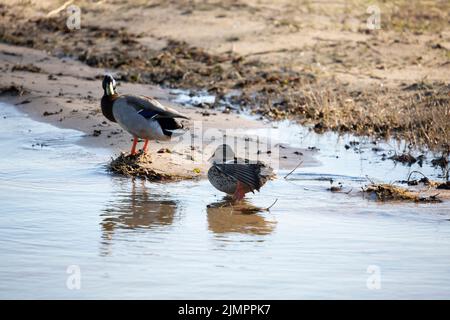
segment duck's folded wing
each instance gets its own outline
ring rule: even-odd
[[[227,175],[232,177],[237,180],[245,184],[253,190],[260,190],[261,184],[259,177],[259,173],[260,169],[258,164],[251,164],[229,163],[216,163],[215,166],[222,172]]]
[[[188,117],[173,109],[162,105],[159,101],[150,97],[130,95],[126,95],[126,99],[127,103],[135,108],[137,112],[144,116],[148,118],[152,117],[163,118],[180,118],[189,119]]]

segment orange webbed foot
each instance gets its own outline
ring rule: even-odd
[[[238,180],[235,192],[233,195],[233,200],[236,202],[240,201],[244,198],[245,194],[245,190],[243,184],[239,181]]]

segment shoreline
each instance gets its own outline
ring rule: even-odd
[[[3,73],[0,83],[2,90],[13,88],[24,90],[24,94],[15,95],[10,92],[0,92],[0,100],[13,105],[19,110],[30,116],[34,120],[49,123],[58,127],[74,129],[86,133],[78,144],[93,147],[107,148],[116,155],[123,151],[127,152],[131,144],[131,135],[124,131],[116,124],[110,123],[102,114],[100,108],[100,99],[102,94],[101,81],[103,70],[87,66],[82,63],[72,59],[52,57],[39,50],[4,44],[0,44],[0,69]],[[152,169],[167,174],[188,179],[197,178],[205,178],[209,165],[207,161],[210,155],[204,152],[212,152],[212,146],[203,150],[204,145],[214,145],[214,135],[222,131],[239,133],[242,129],[269,128],[268,123],[243,117],[236,113],[223,113],[216,110],[205,110],[201,108],[181,106],[172,102],[170,91],[152,85],[132,84],[119,81],[118,91],[125,93],[143,94],[152,96],[169,106],[183,112],[193,120],[185,123],[189,131],[193,125],[200,125],[202,134],[200,150],[193,150],[185,143],[180,145],[173,142],[150,142],[149,151],[152,158]],[[319,164],[313,157],[313,151],[286,146],[278,149],[280,154],[250,154],[250,159],[257,157],[261,160],[270,163],[279,162],[279,169],[293,169],[302,160],[302,166],[313,166]],[[243,145],[245,137],[236,134],[236,139]],[[170,153],[161,151],[169,148]],[[208,135],[212,130],[213,136]]]

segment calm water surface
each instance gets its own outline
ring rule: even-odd
[[[111,157],[109,150],[83,148],[75,143],[83,136],[77,131],[59,129],[50,125],[33,121],[5,104],[0,105],[0,298],[192,298],[197,299],[246,298],[250,299],[335,298],[450,298],[450,204],[378,204],[353,193],[349,195],[329,192],[330,183],[324,178],[332,178],[355,190],[365,183],[365,175],[387,182],[402,179],[414,168],[396,166],[390,161],[381,161],[371,150],[346,151],[333,134],[319,136],[287,123],[279,123],[281,140],[305,147],[317,146],[321,149],[317,154],[322,166],[298,169],[288,180],[281,179],[268,183],[261,192],[248,197],[246,203],[232,209],[221,207],[223,197],[207,181],[160,184],[127,179],[107,174],[104,165]],[[80,269],[81,289],[71,289],[67,287],[70,265]],[[370,276],[380,280],[380,289],[368,289],[367,282]],[[421,170],[434,177],[440,174],[425,165]],[[270,212],[257,209],[268,206],[278,199]],[[380,271],[372,275],[367,269]]]

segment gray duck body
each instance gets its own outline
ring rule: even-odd
[[[261,162],[251,163],[247,161],[240,161],[237,159],[219,163],[215,161],[208,171],[208,179],[213,186],[218,190],[232,196],[236,192],[238,181],[241,183],[245,193],[250,192],[259,191],[260,189],[266,182],[274,177],[273,169]]]
[[[174,130],[181,129],[184,126],[175,119],[180,118],[189,119],[186,116],[171,108],[164,106],[158,101],[150,97],[133,95],[119,95],[115,90],[115,81],[110,75],[106,75],[103,82],[104,94],[101,101],[101,109],[104,116],[109,120],[117,123],[124,129],[136,137],[151,140],[170,140]]]

